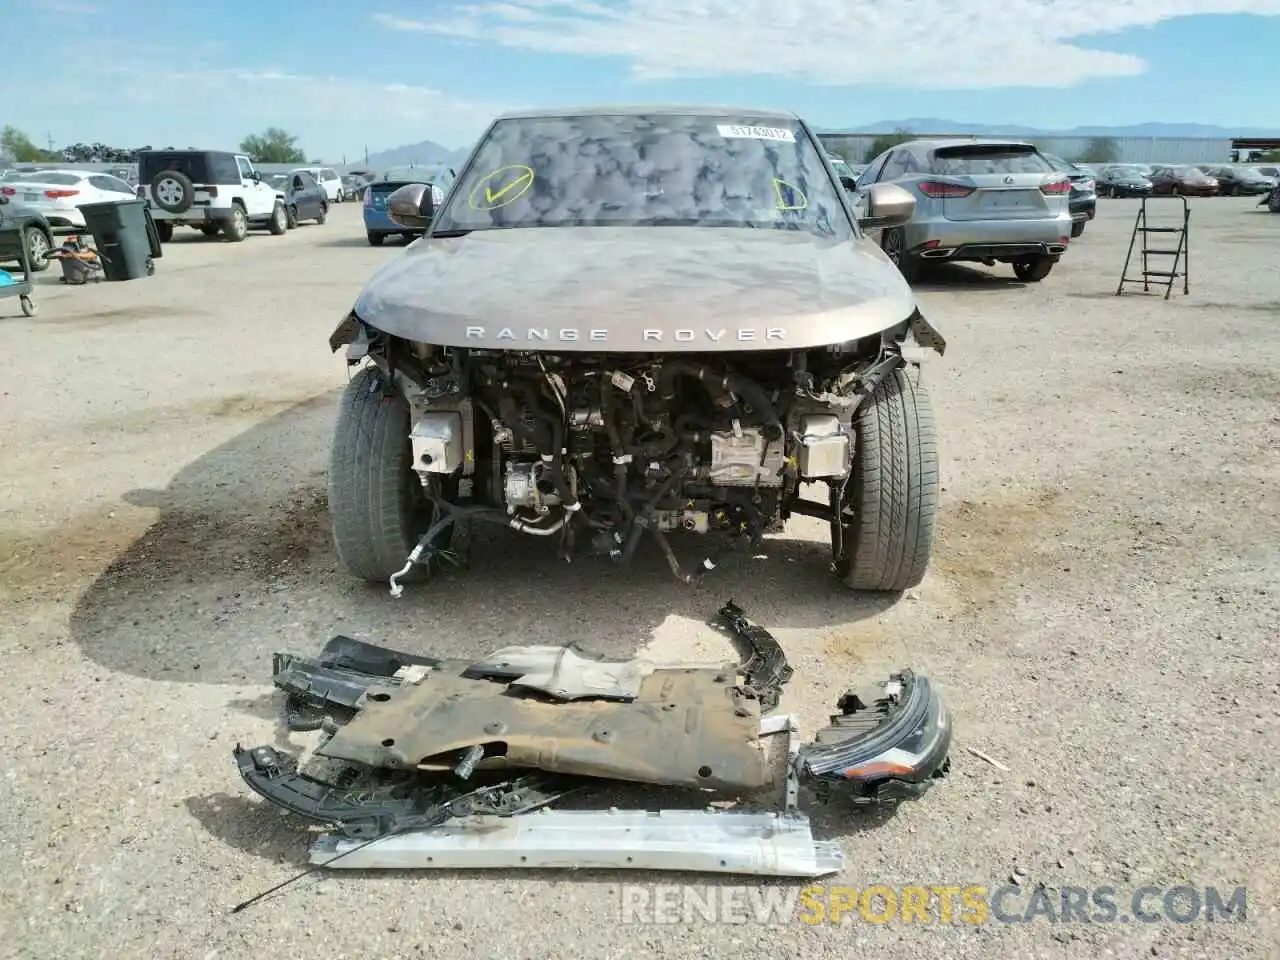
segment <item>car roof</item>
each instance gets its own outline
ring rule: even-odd
[[[212,155],[218,155],[238,157],[243,156],[248,158],[248,154],[242,151],[235,151],[193,148],[153,148],[148,150],[141,150],[137,152],[139,156],[155,154],[172,155],[191,155],[195,154]]]
[[[16,171],[21,175],[25,177],[32,176],[53,174],[77,176],[83,178],[94,175],[105,174],[110,175],[107,171],[89,170],[81,170],[66,168],[43,167],[39,169],[27,171]]]
[[[586,105],[511,111],[502,114],[495,119],[542,118],[603,116],[633,116],[642,115],[747,116],[796,122],[800,118],[796,113],[789,111],[702,104],[629,104]]]
[[[1035,145],[1029,142],[1010,139],[953,137],[955,138],[925,138],[906,141],[895,146],[900,146],[922,147],[929,150],[958,146],[1027,147],[1035,149]]]

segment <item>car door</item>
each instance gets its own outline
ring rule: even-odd
[[[325,191],[308,172],[301,171],[295,175],[299,183],[301,192],[300,196],[304,198],[305,207],[308,212],[302,215],[306,218],[317,218],[324,212]]]
[[[276,200],[275,190],[258,175],[249,157],[242,155],[236,155],[235,159],[240,175],[247,215],[252,218],[269,216],[275,206]]]

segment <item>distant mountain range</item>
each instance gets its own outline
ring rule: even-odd
[[[385,150],[369,155],[365,164],[355,163],[350,166],[366,166],[376,169],[404,166],[428,166],[443,165],[456,167],[464,160],[470,151],[470,147],[451,149],[429,140],[425,140],[418,143]]]
[[[969,123],[937,118],[912,118],[904,120],[883,120],[872,124],[852,125],[843,128],[815,127],[817,133],[853,132],[874,134],[889,133],[902,129],[915,133],[1039,137],[1180,138],[1229,139],[1233,137],[1280,137],[1280,128],[1227,128],[1215,125],[1188,123],[1147,123],[1128,126],[1085,126],[1068,129],[1052,129],[1013,125],[1000,125]],[[368,156],[367,166],[377,169],[399,166],[443,164],[458,167],[470,151],[470,147],[451,149],[429,140],[381,151]]]
[[[1190,123],[1163,123],[1155,122],[1126,126],[1084,126],[1067,129],[1038,128],[1018,125],[1000,125],[969,123],[937,118],[913,118],[904,120],[886,120],[864,125],[851,125],[841,128],[827,127],[814,129],[820,133],[854,132],[877,134],[894,132],[902,128],[913,133],[943,134],[948,133],[979,135],[1014,135],[1026,137],[1186,138],[1227,139],[1235,137],[1280,137],[1280,128],[1227,128],[1214,125]]]

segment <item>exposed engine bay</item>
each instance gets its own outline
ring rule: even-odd
[[[675,575],[688,583],[717,566],[717,556],[709,556],[694,570],[683,569],[666,539],[669,532],[724,533],[756,542],[795,512],[830,518],[831,505],[800,500],[801,483],[826,482],[837,495],[848,479],[855,450],[854,414],[882,377],[942,340],[917,314],[894,329],[850,343],[806,350],[662,354],[517,351],[434,346],[390,337],[350,316],[329,341],[334,349],[346,342],[350,364],[371,359],[385,376],[385,388],[399,392],[410,405],[412,464],[432,509],[432,523],[411,566],[429,561],[447,528],[471,520],[498,522],[527,535],[556,538],[562,555],[569,559],[585,548],[623,565],[631,559],[646,532],[656,539]]]

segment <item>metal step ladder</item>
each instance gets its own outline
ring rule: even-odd
[[[1182,205],[1181,223],[1176,226],[1153,226],[1148,223],[1147,203],[1155,199],[1162,202],[1167,198],[1143,197],[1135,221],[1122,275],[1116,291],[1117,296],[1122,294],[1126,284],[1142,283],[1144,293],[1150,293],[1152,284],[1165,286],[1164,299],[1169,300],[1175,280],[1181,276],[1184,295],[1189,294],[1189,232],[1190,206],[1186,197],[1175,195],[1166,199],[1180,201]],[[1129,271],[1139,233],[1142,235],[1141,260],[1141,277],[1129,277]],[[1172,261],[1156,260],[1161,269],[1152,269],[1152,257],[1171,257]],[[1161,243],[1156,247],[1149,246],[1151,242]],[[1160,239],[1151,241],[1152,235]]]

